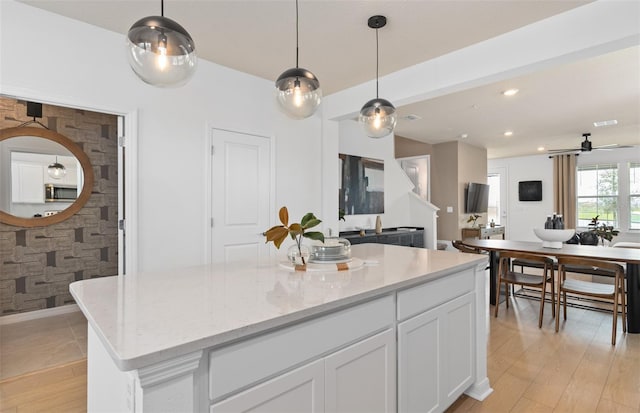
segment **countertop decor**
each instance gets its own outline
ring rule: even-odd
[[[266,242],[273,242],[278,249],[288,235],[297,243],[288,251],[288,258],[297,266],[296,270],[304,270],[306,266],[309,255],[308,249],[302,245],[302,237],[324,242],[324,233],[315,231],[305,232],[306,230],[314,227],[323,222],[316,218],[314,214],[310,212],[304,215],[300,223],[293,223],[289,226],[289,216],[287,206],[283,206],[279,211],[279,218],[282,224],[274,226],[265,232]]]

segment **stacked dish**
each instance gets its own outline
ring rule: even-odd
[[[350,243],[346,238],[330,237],[326,237],[323,244],[319,242],[310,246],[310,262],[323,263],[333,263],[348,262],[351,258]]]

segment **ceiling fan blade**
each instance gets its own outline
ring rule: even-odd
[[[549,150],[547,151],[548,155],[552,156],[556,155],[573,154],[578,154],[582,152],[578,149],[565,149],[563,150]]]
[[[608,144],[606,145],[602,145],[592,148],[595,149],[608,150],[620,148],[632,148],[633,146],[628,145]]]
[[[571,152],[580,151],[580,149],[575,149],[575,148],[573,149],[550,149],[546,151],[549,153],[556,153]]]

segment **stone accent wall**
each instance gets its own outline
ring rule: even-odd
[[[118,209],[117,116],[43,104],[43,117],[39,121],[78,144],[89,157],[95,177],[92,194],[86,205],[76,214],[64,222],[44,227],[22,228],[0,223],[0,315],[4,315],[60,306],[74,302],[69,292],[69,284],[74,281],[118,274],[118,235],[117,231]],[[18,126],[23,122],[31,120],[26,114],[26,102],[0,96],[0,129]]]

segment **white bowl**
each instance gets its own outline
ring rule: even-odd
[[[534,232],[537,237],[543,241],[542,246],[546,248],[553,248],[558,249],[562,248],[562,243],[572,238],[575,233],[575,229],[554,229],[534,228]]]

